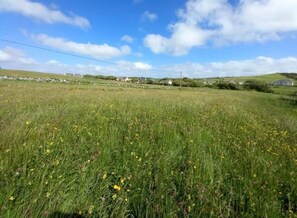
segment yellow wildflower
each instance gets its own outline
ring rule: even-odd
[[[121,189],[121,187],[117,185],[114,185],[113,188],[118,191],[122,190]]]
[[[8,199],[11,201],[13,201],[15,199],[14,196],[12,196]]]
[[[107,177],[107,174],[106,173],[102,176],[102,177],[104,181]]]

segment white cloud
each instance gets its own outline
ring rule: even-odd
[[[125,45],[120,47],[120,48],[113,47],[107,44],[101,44],[101,45],[89,43],[79,43],[67,40],[67,39],[55,37],[52,37],[45,34],[40,34],[34,35],[33,33],[32,38],[34,39],[40,43],[44,45],[49,46],[53,48],[68,52],[71,52],[82,55],[87,55],[96,58],[104,59],[121,56],[130,54],[131,50],[129,46]]]
[[[145,11],[141,16],[141,20],[144,21],[148,21],[153,22],[158,19],[158,15],[156,13],[148,12],[150,11]]]
[[[278,59],[274,59],[270,57],[260,56],[252,59],[242,60],[232,60],[224,62],[211,62],[202,64],[198,63],[188,63],[165,66],[159,68],[164,69],[164,73],[172,71],[178,78],[178,72],[182,71],[184,76],[191,77],[204,78],[208,77],[229,76],[257,75],[268,74],[278,72],[297,72],[297,57],[287,57]],[[170,72],[169,74],[165,74],[165,76],[170,76]]]
[[[132,43],[134,41],[133,37],[132,37],[128,35],[125,35],[121,37],[121,41],[127,42],[128,43]]]
[[[26,54],[21,50],[7,46],[4,49],[0,50],[0,63],[12,63],[14,62],[19,63],[25,65],[33,65],[37,63],[37,61],[32,58],[26,56]]]
[[[285,2],[278,0],[240,0],[237,6],[232,5],[226,0],[188,0],[184,9],[180,9],[177,14],[179,19],[176,23],[169,25],[169,29],[171,32],[171,36],[167,37],[157,34],[148,34],[144,39],[144,45],[151,49],[155,53],[167,53],[179,56],[187,54],[191,48],[201,46],[209,43],[215,45],[224,45],[232,43],[261,42],[281,39],[285,34],[297,31],[297,15],[296,11],[297,5],[297,1],[293,0],[289,0]]]
[[[23,16],[30,17],[43,22],[51,24],[56,23],[63,23],[77,26],[81,28],[88,28],[90,25],[89,21],[85,18],[80,16],[74,15],[66,15],[62,12],[56,9],[53,8],[55,7],[49,8],[42,4],[37,2],[33,2],[29,0],[1,0],[0,3],[0,11],[6,11],[10,12],[19,13],[23,15]]]
[[[134,62],[134,68],[137,70],[151,70],[152,68],[152,66],[146,63],[138,62]]]
[[[159,77],[179,77],[182,70],[183,76],[193,78],[202,78],[224,76],[222,77],[230,76],[259,75],[280,72],[297,72],[297,57],[286,57],[277,59],[269,57],[265,57],[261,56],[250,59],[242,60],[232,60],[224,62],[220,62],[198,63],[190,62],[179,64],[170,65],[154,66],[144,62],[117,61],[114,65],[100,64],[93,62],[70,64],[64,63],[54,59],[50,59],[44,62],[37,61],[31,57],[27,56],[24,51],[10,47],[6,47],[2,49],[0,47],[0,65],[2,68],[13,69],[19,69],[35,71],[58,73],[64,73],[68,72],[72,73],[91,74],[113,75],[116,76],[134,76]]]
[[[12,58],[9,54],[5,52],[0,50],[0,62],[6,62],[11,60]]]

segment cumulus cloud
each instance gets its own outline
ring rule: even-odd
[[[158,19],[158,15],[155,13],[153,13],[149,11],[145,11],[141,16],[141,20],[144,21],[148,21],[153,22]]]
[[[184,8],[177,11],[178,22],[169,25],[169,29],[172,34],[168,37],[157,34],[148,34],[144,39],[144,45],[151,49],[155,53],[167,53],[178,56],[187,54],[191,48],[201,46],[209,43],[215,45],[226,45],[231,43],[264,42],[270,40],[276,40],[280,39],[289,33],[297,32],[297,14],[295,10],[297,7],[297,1],[292,0],[284,2],[277,0],[240,0],[237,5],[233,5],[227,0],[188,0]]]
[[[133,37],[132,37],[128,35],[125,35],[121,37],[121,41],[127,42],[128,43],[132,43],[134,41]]]
[[[134,63],[134,68],[137,70],[151,70],[152,68],[152,66],[146,63],[138,62],[134,62],[133,65]]]
[[[68,72],[72,73],[112,75],[117,76],[134,76],[159,77],[179,77],[182,70],[183,76],[192,78],[223,77],[229,76],[258,75],[280,72],[297,72],[297,57],[285,57],[277,59],[274,58],[261,56],[250,59],[242,60],[233,60],[222,62],[197,63],[193,62],[189,62],[180,64],[156,66],[143,62],[133,62],[121,60],[112,65],[102,63],[100,64],[93,62],[70,64],[64,63],[55,59],[50,59],[44,62],[37,61],[33,58],[28,56],[24,51],[11,47],[5,47],[0,50],[0,65],[2,68],[13,69],[19,69],[35,71],[59,73],[64,73]]]
[[[37,63],[37,61],[32,58],[26,56],[25,52],[24,52],[21,50],[11,47],[8,46],[1,50],[0,51],[0,63],[10,63],[14,62],[19,63],[25,65],[33,65]]]
[[[43,22],[51,24],[56,23],[63,23],[72,25],[77,26],[81,28],[88,28],[90,25],[89,21],[85,18],[80,16],[74,15],[67,15],[60,11],[56,9],[53,8],[55,7],[50,8],[42,4],[37,2],[33,2],[29,0],[1,0],[0,3],[0,11],[4,11],[18,13],[23,15],[24,16],[33,18],[39,21],[43,21]]]
[[[104,59],[121,56],[130,54],[131,50],[129,46],[125,45],[120,47],[120,48],[113,47],[107,44],[101,44],[101,45],[89,43],[79,43],[67,40],[67,39],[55,37],[52,37],[45,34],[38,34],[36,35],[32,34],[32,38],[42,44],[60,50],[68,52],[71,52],[82,55],[87,55],[96,58]]]
[[[153,67],[147,63],[141,62],[131,62],[122,60],[116,62],[112,65],[108,64],[97,64],[96,62],[90,63],[84,63],[70,64],[64,63],[55,59],[50,59],[44,62],[38,61],[28,56],[24,51],[11,47],[0,48],[0,65],[2,68],[35,71],[54,73],[71,73],[92,74],[96,75],[100,74],[105,75],[112,75],[117,76],[121,75],[130,76],[149,76],[149,72]]]
[[[178,77],[178,72],[183,71],[183,76],[192,77],[202,78],[213,77],[223,77],[230,76],[257,75],[268,74],[278,72],[297,72],[297,57],[288,57],[276,59],[269,57],[260,56],[252,59],[240,60],[232,60],[224,62],[220,62],[198,63],[188,63],[165,66],[160,67],[161,71],[164,70],[164,73],[169,72],[164,76],[170,76],[170,72],[175,73],[175,76]]]

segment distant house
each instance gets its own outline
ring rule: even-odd
[[[213,82],[211,81],[204,81],[203,84],[206,85],[213,85]]]
[[[294,86],[294,82],[295,81],[291,80],[287,79],[289,80],[281,80],[275,81],[274,80],[273,85],[278,86]]]
[[[69,76],[73,76],[75,74],[71,73],[67,73],[64,75]]]
[[[117,77],[116,81],[129,82],[132,80],[128,77]]]

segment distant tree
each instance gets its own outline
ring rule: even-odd
[[[234,83],[222,81],[220,81],[216,84],[219,89],[224,89],[235,90],[239,90],[239,87]]]
[[[149,84],[153,84],[153,80],[152,79],[148,79],[144,81],[146,82],[144,83]]]
[[[272,93],[273,91],[270,86],[266,83],[261,81],[255,80],[246,80],[243,85],[243,88],[250,90],[255,90],[261,92],[263,92]]]

